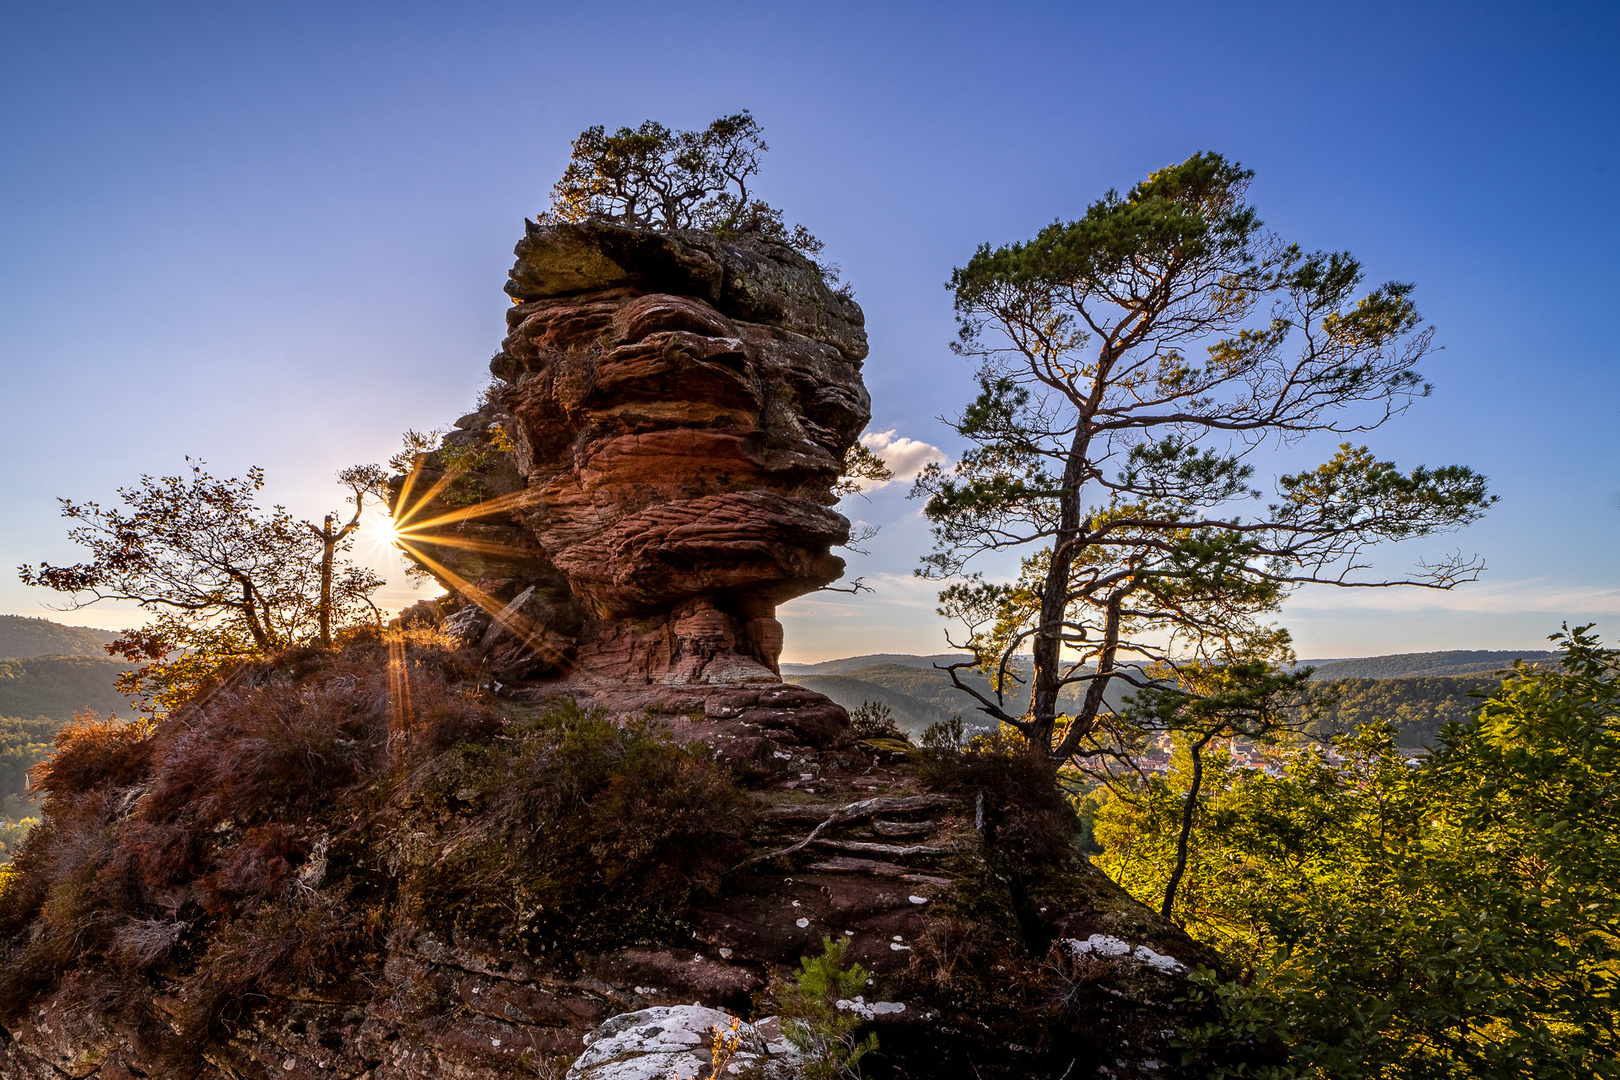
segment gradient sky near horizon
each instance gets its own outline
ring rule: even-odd
[[[272,498],[311,518],[341,502],[332,474],[344,464],[387,459],[403,429],[442,426],[469,410],[504,331],[502,287],[524,216],[540,211],[580,129],[653,119],[684,128],[748,107],[771,143],[758,191],[821,237],[867,312],[873,441],[907,463],[961,450],[943,422],[972,394],[971,368],[947,349],[954,331],[945,279],[982,242],[1011,243],[1196,150],[1215,149],[1257,171],[1250,197],[1270,227],[1305,247],[1352,250],[1375,280],[1409,280],[1444,349],[1422,366],[1436,393],[1366,441],[1402,465],[1466,463],[1487,474],[1501,502],[1465,532],[1383,552],[1380,569],[1458,548],[1483,555],[1488,573],[1451,593],[1318,590],[1294,596],[1280,614],[1306,658],[1454,648],[1534,648],[1565,619],[1620,636],[1620,472],[1616,471],[1620,376],[1612,331],[1620,286],[1620,6],[1610,3],[871,4],[289,3],[249,5],[14,1],[0,9],[0,567],[0,611],[112,628],[131,624],[129,610],[52,611],[9,567],[75,558],[54,498],[113,500],[116,487],[201,456],[218,475],[264,465]],[[783,608],[788,661],[945,648],[931,585],[909,576],[929,538],[904,482],[844,508],[883,531],[851,565],[877,592],[811,595]],[[1311,443],[1258,464],[1294,467],[1329,450]],[[416,600],[396,567],[382,599],[394,608]],[[365,557],[391,561],[374,540]]]

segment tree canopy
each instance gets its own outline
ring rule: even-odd
[[[1396,747],[1389,724],[1375,721],[1340,740],[1334,758],[1318,750],[1297,751],[1279,776],[1230,768],[1216,756],[1210,797],[1199,806],[1187,882],[1174,914],[1197,936],[1218,945],[1244,972],[1235,983],[1203,977],[1204,992],[1220,1016],[1188,1036],[1188,1053],[1217,1077],[1547,1078],[1620,1076],[1620,683],[1620,656],[1583,627],[1557,635],[1564,655],[1557,671],[1523,667],[1497,686],[1470,720],[1445,727],[1431,756],[1412,760]],[[1096,816],[1102,867],[1143,900],[1156,901],[1174,870],[1188,758],[1166,779],[1149,782],[1135,797],[1108,799]]]
[[[1124,195],[1109,191],[1074,222],[1054,222],[1029,242],[980,249],[950,278],[961,330],[954,349],[978,363],[979,394],[953,425],[970,446],[953,469],[931,466],[916,482],[937,543],[920,572],[946,581],[941,612],[965,623],[970,661],[1004,687],[1014,676],[1010,658],[1027,649],[1035,658],[1030,706],[1021,716],[1006,709],[1001,695],[973,692],[983,712],[1015,728],[1057,761],[1105,753],[1117,739],[1103,696],[1111,680],[1145,687],[1182,667],[1290,660],[1289,636],[1265,621],[1292,589],[1307,581],[1354,588],[1408,584],[1444,589],[1478,575],[1478,560],[1447,556],[1395,581],[1367,574],[1367,550],[1378,542],[1426,536],[1473,521],[1492,502],[1483,477],[1463,466],[1403,470],[1348,441],[1318,467],[1276,477],[1269,502],[1256,485],[1255,451],[1317,433],[1355,433],[1377,427],[1429,392],[1415,366],[1432,348],[1433,330],[1422,325],[1409,284],[1391,281],[1362,292],[1363,267],[1347,252],[1307,252],[1267,232],[1245,197],[1252,173],[1211,152],[1155,172]],[[1001,551],[1025,552],[1017,579],[994,582],[971,570],[974,557]],[[1074,684],[1086,685],[1085,701],[1073,714],[1059,714],[1059,693]]]
[[[552,190],[549,217],[563,221],[602,220],[637,228],[665,230],[700,229],[722,235],[757,235],[783,242],[813,259],[824,246],[801,225],[787,226],[780,211],[751,194],[749,183],[760,171],[761,157],[770,149],[763,140],[763,128],[748,110],[719,118],[699,131],[674,131],[651,119],[634,128],[622,127],[610,135],[601,124],[587,129],[573,141],[570,162]]]
[[[122,677],[121,688],[134,696],[149,696],[153,711],[164,711],[220,665],[297,644],[331,644],[331,628],[379,616],[369,596],[383,581],[374,572],[346,560],[366,497],[378,493],[383,471],[373,465],[344,470],[338,477],[351,491],[352,518],[341,527],[330,514],[321,527],[297,520],[282,505],[262,508],[256,502],[264,481],[263,470],[254,466],[245,476],[218,480],[206,471],[205,462],[188,460],[188,471],[164,477],[142,476],[137,485],[119,490],[122,507],[61,500],[63,516],[77,522],[68,536],[91,554],[87,561],[58,567],[47,562],[18,568],[23,582],[68,594],[71,610],[106,600],[134,601],[150,616],[146,625],[123,631],[106,650],[142,666]]]

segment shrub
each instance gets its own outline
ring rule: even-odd
[[[428,768],[415,795],[417,820],[445,822],[423,847],[448,852],[429,861],[403,886],[424,918],[463,931],[499,936],[517,934],[539,949],[564,943],[593,948],[655,933],[691,895],[716,890],[725,871],[743,855],[752,805],[708,753],[665,742],[658,730],[642,722],[620,726],[601,713],[564,702],[510,728],[510,741],[459,746]]]
[[[959,794],[975,803],[977,820],[985,834],[987,845],[1024,864],[1066,860],[1072,856],[1080,822],[1054,780],[1055,767],[1040,754],[1030,752],[1028,741],[1001,733],[968,737],[959,717],[947,724],[932,725],[925,734],[923,751],[919,754],[919,779],[927,789]]]
[[[86,710],[76,714],[74,721],[63,727],[55,736],[56,753],[30,770],[33,788],[60,800],[99,788],[125,786],[138,780],[145,772],[150,756],[151,725],[143,720],[124,724],[114,719],[102,720],[94,711]]]
[[[207,1035],[252,979],[251,965],[272,962],[284,944],[276,927],[296,925],[291,956],[327,949],[315,969],[343,971],[353,949],[320,944],[353,932],[366,890],[350,881],[348,901],[330,916],[275,914],[295,899],[307,907],[320,898],[293,885],[341,821],[344,801],[378,796],[369,781],[387,776],[391,714],[415,740],[399,750],[410,761],[421,760],[435,746],[494,730],[501,720],[494,707],[452,685],[466,665],[438,643],[403,638],[394,649],[373,635],[355,635],[341,652],[295,649],[237,669],[230,677],[205,687],[154,728],[82,717],[60,735],[56,754],[36,768],[36,784],[46,793],[45,822],[32,832],[0,880],[0,1013],[14,1014],[59,976],[71,970],[99,971],[128,989],[166,965],[197,963],[196,948],[227,925],[207,958],[190,1029]],[[409,708],[390,691],[396,686],[409,688]],[[242,955],[217,951],[240,938]]]
[[[871,974],[858,964],[844,967],[848,941],[824,938],[822,955],[802,958],[795,980],[777,992],[778,1013],[784,1035],[803,1058],[803,1076],[808,1080],[846,1080],[860,1077],[860,1060],[878,1047],[877,1034],[857,1035],[863,1021],[848,1005],[861,1001]]]
[[[894,719],[890,707],[884,702],[863,701],[862,705],[850,712],[850,722],[856,739],[897,739],[905,741],[906,737]]]

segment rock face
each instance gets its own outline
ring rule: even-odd
[[[575,682],[650,684],[775,682],[782,639],[776,605],[838,579],[844,564],[829,548],[848,539],[849,522],[830,508],[844,458],[870,416],[859,369],[867,349],[860,306],[828,289],[815,265],[788,248],[767,242],[723,243],[703,233],[663,234],[594,223],[529,226],[511,274],[507,337],[490,367],[499,380],[488,401],[396,487],[395,515],[405,523],[406,548],[453,592],[479,608],[468,629],[507,638],[493,665],[506,679],[572,676]]]

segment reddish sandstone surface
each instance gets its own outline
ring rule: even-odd
[[[483,409],[460,420],[441,451],[422,457],[414,474],[396,484],[395,514],[408,525],[407,546],[466,606],[458,631],[506,639],[492,666],[505,679],[565,678],[587,684],[677,685],[776,681],[782,637],[775,606],[838,579],[845,565],[830,549],[849,538],[849,522],[830,507],[844,458],[870,416],[860,368],[867,351],[861,308],[829,288],[817,267],[787,247],[763,241],[725,243],[703,233],[665,234],[594,223],[529,226],[511,274],[507,337],[490,367],[499,380]]]

